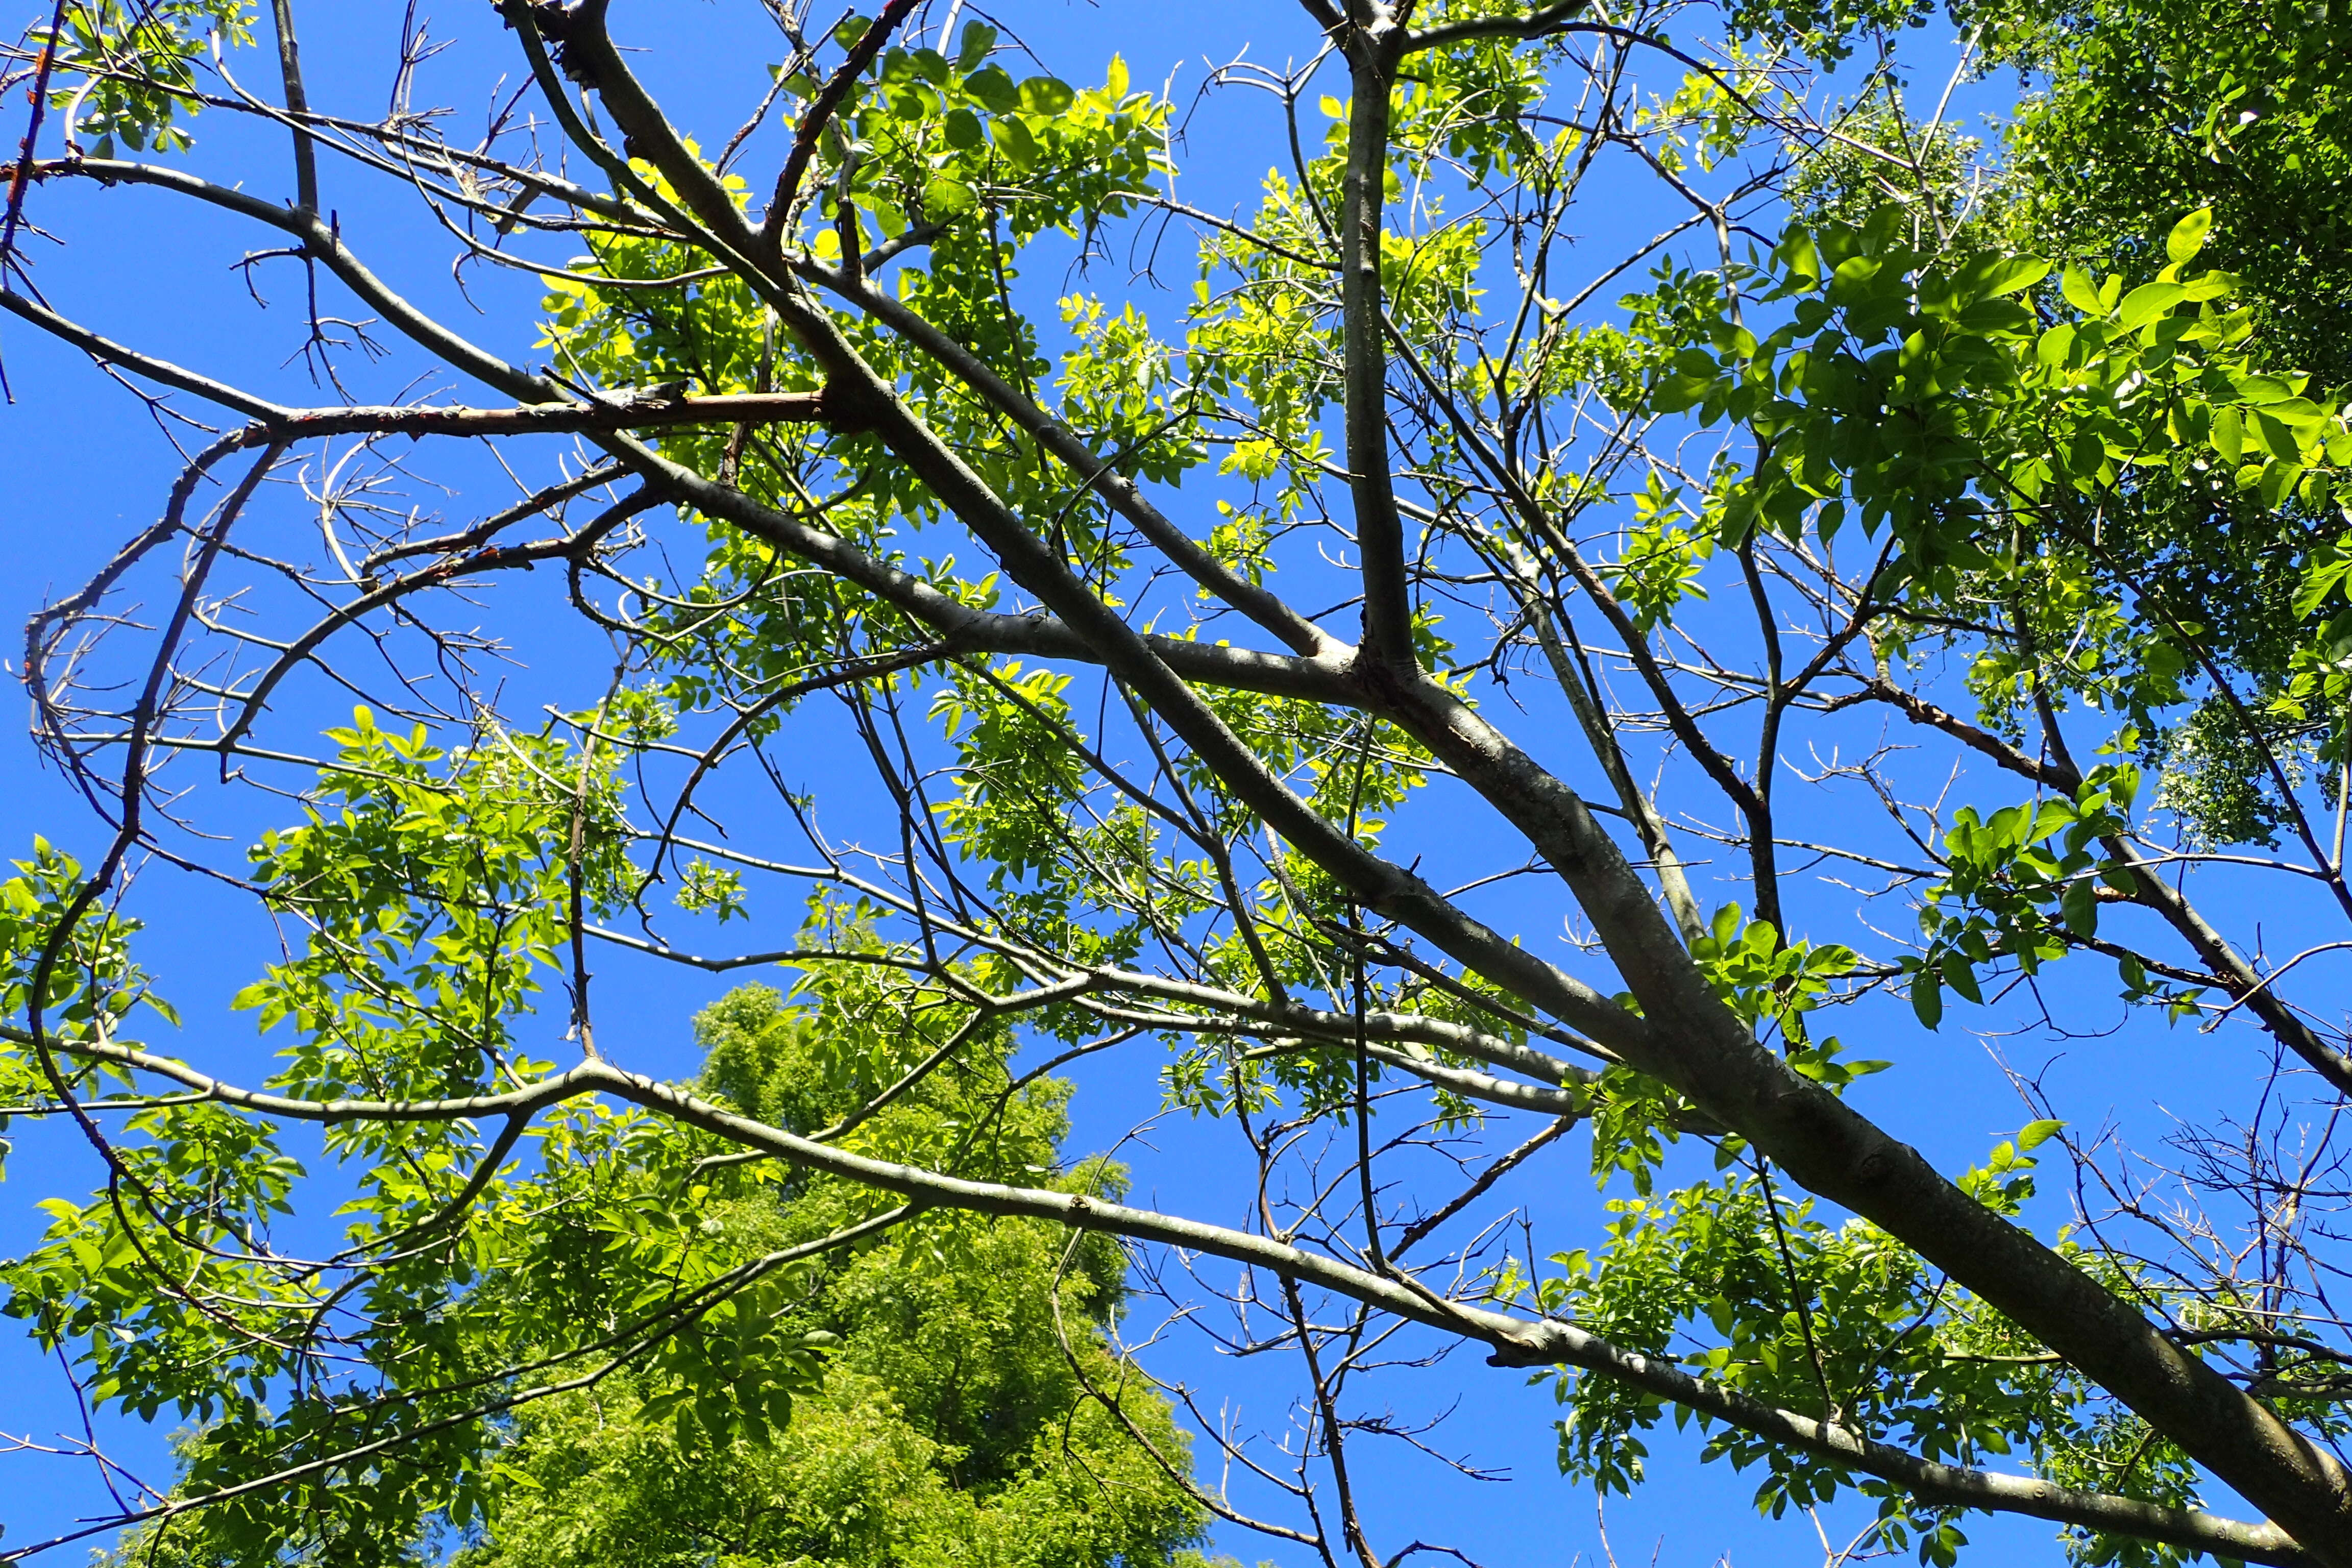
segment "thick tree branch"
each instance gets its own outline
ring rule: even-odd
[[[1225,566],[1153,505],[1139,486],[1091,449],[1071,430],[998,374],[982,358],[908,306],[868,283],[807,262],[795,269],[836,294],[927,353],[1026,433],[1076,477],[1079,484],[1092,489],[1198,584],[1273,633],[1300,655],[1344,664],[1355,650],[1294,610],[1286,600]]]
[[[836,429],[852,417],[820,393],[735,394],[707,396],[637,392],[589,402],[569,401],[516,407],[481,408],[456,405],[394,405],[349,408],[283,409],[264,416],[247,432],[246,444],[253,447],[271,438],[294,441],[324,437],[365,434],[475,437],[674,428],[699,425],[745,423],[823,424]]]
[[[2158,1326],[2035,1237],[1966,1195],[1919,1155],[1762,1047],[1718,1000],[1641,882],[1577,796],[1444,688],[1426,680],[1386,691],[1387,710],[1525,833],[1570,886],[1642,1005],[1650,1027],[1621,1047],[1632,1065],[1669,1085],[1773,1159],[1806,1189],[1879,1223],[2048,1345],[2284,1523],[2322,1563],[2352,1562],[2352,1488],[2339,1467],[2261,1403],[2170,1342]]]
[[[1529,40],[1539,38],[1557,31],[1590,9],[1589,0],[1568,0],[1564,3],[1538,6],[1525,16],[1468,18],[1411,32],[1402,48],[1407,55],[1444,47],[1454,44],[1494,38]]]
[[[299,126],[300,120],[308,115],[309,109],[292,12],[292,0],[270,0],[288,117],[298,123],[292,133],[297,190],[296,206],[315,213],[320,205],[315,145],[311,132]]]
[[[1385,192],[1389,175],[1390,99],[1399,33],[1375,35],[1351,25],[1340,36],[1351,83],[1340,224],[1345,448],[1364,597],[1362,646],[1364,659],[1401,668],[1418,668],[1412,639],[1413,609],[1402,521],[1394,492],[1387,430],[1389,415],[1381,262]]]

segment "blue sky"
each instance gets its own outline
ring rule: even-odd
[[[297,341],[296,276],[281,262],[256,274],[272,310],[257,314],[233,266],[251,241],[230,222],[152,194],[60,184],[37,193],[34,217],[71,244],[40,250],[43,282],[61,307],[107,332],[294,403],[323,400],[288,353]],[[0,340],[16,404],[0,412],[9,484],[0,494],[0,616],[13,623],[79,582],[152,515],[178,462],[144,412],[74,355],[8,321]],[[1601,1561],[1593,1496],[1554,1472],[1551,1394],[1465,1352],[1382,1385],[1402,1421],[1452,1412],[1431,1443],[1510,1479],[1473,1481],[1395,1447],[1366,1446],[1358,1483],[1373,1534],[1392,1552],[1415,1540],[1454,1546],[1485,1565]],[[1303,57],[1316,41],[1301,13],[1274,5],[1086,5],[1047,0],[1003,11],[1003,20],[1056,75],[1087,83],[1118,52],[1139,86],[1170,80],[1184,103],[1213,61]],[[1618,1561],[1667,1565],[1813,1563],[1822,1553],[1807,1524],[1759,1522],[1747,1500],[1752,1481],[1691,1463],[1695,1445],[1664,1433],[1654,1442],[1651,1485],[1607,1512]],[[676,120],[713,146],[761,89],[775,47],[754,5],[731,0],[617,0],[616,32],[651,46],[640,64]],[[1879,1026],[1906,1040],[1902,1070],[1856,1092],[1904,1135],[1954,1168],[2028,1118],[1979,1043],[1958,1029],[1923,1037],[1899,1005],[1841,1024],[1849,1037]],[[1141,1199],[1211,1218],[1239,1219],[1242,1194],[1224,1185],[1223,1129],[1158,1112],[1156,1082],[1131,1071],[1084,1076],[1073,1149],[1120,1146]],[[482,315],[451,284],[442,247],[401,244],[418,234],[410,205],[329,162],[325,193],[349,236],[403,289],[517,359],[529,357],[534,285],[475,270],[466,279]],[[248,977],[267,934],[251,910],[199,882],[157,875],[142,887],[151,965],[195,1026],[225,1039],[247,1029],[218,1007]],[[313,0],[299,10],[315,107],[361,116],[381,110],[404,7],[394,0]],[[687,1018],[733,980],[614,962],[599,980],[600,1037],[626,1039],[629,1063],[657,1072],[692,1069]],[[1185,198],[1214,211],[1247,205],[1276,149],[1278,127],[1265,100],[1229,91],[1198,108],[1179,154]],[[18,1252],[39,1232],[38,1197],[88,1189],[95,1165],[65,1128],[17,1124],[0,1203],[0,1254]],[[96,843],[87,809],[15,738],[0,742],[0,848],[20,854],[37,832],[86,851]],[[45,1536],[105,1504],[90,1465],[20,1454],[0,1458],[5,1546]],[[457,97],[461,128],[479,120],[489,81],[518,66],[488,6],[452,3],[433,24],[454,46],[425,67],[421,98]],[[22,1341],[0,1333],[0,1429],[46,1441],[81,1430],[68,1385]],[[1281,1381],[1224,1362],[1181,1331],[1154,1349],[1151,1366],[1236,1407],[1242,1424],[1280,1425]],[[2099,1058],[2118,1114],[2137,1124],[2201,1083],[2196,1039],[2147,1036],[2127,1074]],[[1519,1193],[1549,1250],[1585,1244],[1600,1216],[1591,1188],[1570,1161]],[[1578,213],[1593,255],[1654,228],[1653,197],[1603,184]],[[1973,1522],[1982,1563],[2057,1563],[2047,1528],[2030,1522]],[[1041,304],[1073,286],[1119,298],[1129,279],[1124,253],[1074,279],[1038,258],[1023,286]],[[1434,852],[1493,829],[1472,812],[1434,826],[1428,812],[1400,827],[1400,849]],[[1561,910],[1530,889],[1493,895],[1488,918],[1541,936],[1557,931]],[[163,1431],[104,1426],[105,1446],[153,1481],[168,1477]],[[793,754],[806,788],[856,783],[863,773],[819,731]],[[215,114],[198,121],[199,157],[242,162],[252,132]],[[579,659],[583,686],[602,683],[593,647],[562,641],[542,608],[517,612],[548,635],[541,660]],[[362,400],[405,395],[415,363],[397,353],[352,382]],[[1247,1560],[1304,1558],[1229,1530],[1218,1545]],[[2112,1013],[2112,985],[2097,976],[2060,1003]],[[1940,87],[1945,36],[1920,36],[1921,77]],[[478,463],[461,480],[496,488],[497,474]],[[256,83],[267,77],[258,55],[236,63]],[[239,829],[264,826],[276,807],[260,807]],[[1166,271],[1188,284],[1188,257]],[[1850,916],[1823,901],[1823,921]]]

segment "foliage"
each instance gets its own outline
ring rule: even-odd
[[[253,0],[143,0],[135,5],[121,0],[72,0],[58,8],[55,36],[44,26],[28,35],[52,48],[58,79],[72,84],[53,89],[52,103],[60,112],[68,133],[98,158],[114,158],[120,151],[168,153],[187,150],[193,139],[181,121],[197,113],[204,87],[199,61],[215,43],[230,47],[252,42]]]
[[[305,1561],[405,1561],[456,1545],[454,1561],[477,1566],[700,1561],[920,1564],[973,1561],[1070,1568],[1188,1560],[1199,1510],[1160,1463],[1185,1464],[1185,1444],[1161,1398],[1108,1348],[1124,1288],[1122,1253],[1101,1237],[1072,1246],[1036,1221],[974,1221],[832,1253],[815,1269],[768,1270],[751,1290],[709,1307],[664,1345],[576,1386],[516,1405],[473,1459],[470,1507],[407,1537],[349,1507],[317,1509],[301,1535],[275,1524],[277,1546]],[[770,1167],[705,1175],[642,1124],[614,1141],[620,1159],[591,1177],[510,1171],[499,1184],[499,1213],[579,1213],[536,1237],[529,1257],[491,1258],[469,1294],[506,1298],[496,1320],[476,1300],[450,1316],[470,1358],[543,1358],[562,1349],[549,1325],[598,1323],[639,1306],[654,1279],[723,1279],[853,1224],[869,1205],[836,1184],[799,1182]],[[743,1110],[810,1131],[855,1110],[864,1096],[837,1050],[862,1009],[856,994],[811,989],[803,1005],[756,984],[733,991],[697,1017],[708,1092]],[[1003,1075],[935,1080],[877,1120],[873,1142],[903,1153],[965,1126],[1003,1086]],[[120,1562],[236,1563],[250,1546],[219,1510],[141,1531],[117,1551]],[[992,1159],[1051,1163],[1063,1126],[1057,1085],[1022,1090],[1018,1114],[998,1124]],[[191,1489],[218,1471],[227,1435],[215,1421],[183,1442]],[[1073,1173],[1094,1191],[1116,1188],[1118,1169],[1095,1160]]]
[[[2185,212],[2210,207],[2216,217],[2215,265],[2243,276],[2280,366],[2306,372],[2331,391],[2352,382],[2352,344],[2343,327],[2352,275],[2345,267],[2352,133],[2351,26],[2342,6],[2095,0],[2091,4],[2032,4],[1963,8],[1984,35],[1990,60],[2032,73],[2033,88],[2008,132],[2012,223],[2023,245],[2105,270],[2144,274],[2159,265],[2153,241]]]
[[[1154,1452],[1181,1463],[1185,1447],[1158,1395],[1106,1352],[1103,1328],[1115,1317],[1124,1287],[1122,1254],[1098,1237],[1072,1251],[1054,1230],[1034,1222],[996,1221],[958,1228],[950,1266],[887,1243],[845,1258],[790,1311],[791,1321],[830,1338],[817,1380],[768,1439],[714,1440],[699,1425],[663,1419],[636,1378],[523,1411],[499,1453],[496,1500],[483,1542],[459,1554],[466,1563],[535,1568],[591,1562],[775,1562],[917,1564],[975,1562],[1077,1568],[1169,1561],[1197,1531],[1197,1509],[1158,1467]],[[762,987],[744,987],[707,1009],[698,1019],[709,1088],[749,1112],[810,1131],[856,1108],[857,1086],[831,1073],[819,1031],[838,1027],[840,1002],[803,1013]],[[826,1233],[856,1211],[847,1194],[820,1187],[789,1195],[770,1185],[708,1200],[730,1256],[746,1258]],[[973,1115],[985,1085],[956,1083],[922,1094],[897,1117],[907,1131]],[[1037,1096],[1037,1114],[1004,1130],[1001,1157],[1049,1162],[1059,1125],[1053,1095]],[[1087,1391],[1110,1392],[1153,1445],[1146,1451]],[[1116,1169],[1091,1161],[1077,1174],[1099,1188],[1116,1180]]]
[[[2330,260],[2339,28],[2131,0],[1960,12],[1986,58],[2042,71],[1998,172],[1906,104],[1886,62],[1917,5],[1525,9],[1492,0],[1319,16],[1310,65],[1219,73],[1271,90],[1284,143],[1229,219],[1177,198],[1178,111],[1112,58],[1094,88],[1044,74],[986,19],[947,37],[898,8],[813,34],[792,5],[758,112],[717,156],[652,107],[604,5],[501,5],[557,159],[504,128],[462,154],[401,119],[313,130],[353,170],[399,169],[472,260],[530,271],[542,370],[467,342],[355,260],[339,224],[188,170],[92,155],[41,175],[170,189],[277,231],[321,279],[513,407],[273,408],[193,459],[163,521],[32,629],[26,667],[44,745],[112,816],[88,868],[43,845],[0,899],[11,1104],[88,1121],[110,1178],[0,1274],[3,1301],[110,1413],[189,1422],[179,1495],[124,1548],[205,1562],[1129,1563],[1180,1561],[1203,1540],[1187,1444],[1213,1442],[1281,1523],[1213,1506],[1334,1561],[1392,1562],[1348,1485],[1349,1454],[1404,1430],[1363,1387],[1468,1340],[1551,1387],[1566,1475],[1630,1490],[1670,1415],[1774,1517],[1841,1512],[1867,1549],[1955,1563],[1980,1510],[2038,1514],[2083,1562],[2343,1561],[2347,1325],[2332,1308],[2352,1045],[2325,1014],[2331,936],[2274,959],[2264,931],[2352,912],[2342,837],[2352,672],[2351,457]],[[254,1089],[206,1018],[184,1027],[134,958],[150,852],[248,897],[279,933],[235,998],[279,1050]],[[1112,1337],[1136,1264],[1179,1323],[1223,1291],[1244,1367],[1296,1357],[1299,1387],[1270,1444],[1180,1426]],[[1187,1111],[1255,1200],[1212,1218],[1209,1173],[1147,1209],[1108,1162],[1060,1163],[1072,1061]],[[701,1015],[702,1076],[667,1083],[609,1026],[600,965],[790,968]],[[2156,1169],[2040,1068],[2078,1048],[2118,1083],[2186,1023],[2219,1065]],[[534,492],[455,532],[380,500],[413,460],[386,442],[486,435]],[[194,105],[91,45],[62,67],[119,141],[186,153],[170,118]],[[1987,1154],[1948,1105],[1958,1033],[2002,1034],[2029,1119]],[[261,484],[309,441],[352,438],[367,474],[289,521]],[[1598,262],[1568,237],[1600,191],[1654,195],[1633,249]],[[160,73],[189,67],[194,11],[115,43]],[[214,796],[260,783],[278,826],[197,826]],[[733,167],[772,110],[789,134],[772,189]],[[2270,64],[2307,95],[2217,119]],[[1193,241],[1107,289],[1113,247],[1170,245]],[[1833,98],[1818,68],[1876,57],[1862,89]],[[108,347],[125,372],[202,393],[169,364]],[[2274,1523],[2198,1512],[2227,1486]],[[249,461],[200,521],[189,498]]]

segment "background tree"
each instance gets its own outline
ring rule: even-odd
[[[730,136],[657,105],[607,3],[498,6],[530,84],[467,146],[414,105],[430,50],[411,33],[383,118],[316,106],[280,0],[276,103],[237,85],[234,5],[67,5],[19,57],[38,117],[12,180],[1,306],[181,405],[226,408],[152,526],[28,634],[37,732],[110,829],[87,867],[43,846],[6,894],[11,1103],[79,1129],[110,1177],[6,1274],[7,1305],[113,1409],[202,1423],[178,1492],[99,1526],[203,1521],[232,1554],[396,1555],[527,1497],[584,1394],[610,1381],[687,1443],[759,1454],[718,1481],[752,1489],[825,1435],[796,1415],[866,1364],[814,1339],[799,1303],[843,1249],[887,1243],[960,1279],[993,1268],[976,1214],[1127,1240],[1181,1320],[1222,1296],[1230,1348],[1296,1357],[1298,1389],[1277,1449],[1227,1430],[1210,1511],[1336,1566],[1429,1550],[1369,1526],[1349,1457],[1385,1436],[1374,1376],[1466,1343],[1557,1388],[1564,1470],[1622,1489],[1669,1413],[1780,1513],[1857,1505],[1855,1546],[1954,1561],[1972,1511],[2049,1519],[2086,1560],[2352,1563],[2336,1234],[2351,1051],[2327,988],[2346,916],[2344,416],[2263,335],[2295,324],[2208,261],[2212,210],[2069,246],[2133,275],[2034,258],[1929,195],[1952,184],[1887,89],[1904,7],[1305,6],[1291,66],[1229,65],[1217,83],[1270,96],[1290,158],[1232,218],[1178,200],[1171,106],[1111,67],[1084,90],[1031,68],[992,22],[902,1],[839,25],[771,5],[784,58]],[[41,186],[85,183],[236,217],[300,274],[317,406],[294,406],[111,340],[40,280],[19,237]],[[715,1098],[641,1070],[593,1006],[596,968],[626,959],[716,969],[787,963],[822,1005],[799,1067]],[[1034,1074],[1139,1075],[1232,1136],[1226,1210],[1135,1205],[1051,1170]],[[251,1073],[219,1019],[183,1026],[139,967],[140,873],[221,879],[276,922],[238,1003],[282,1044]],[[545,280],[530,362],[468,337],[385,280],[329,193],[377,179],[413,194],[458,262]],[[2165,1163],[2134,1152],[2041,1070],[2056,1049],[2210,1057]],[[1903,1086],[1961,1020],[2016,1029],[2019,1131],[1939,1170],[1936,1103]],[[1041,323],[1021,264],[1173,240],[1196,236],[1194,287],[1071,294]],[[453,524],[397,493],[455,437],[492,444],[491,501]],[[196,110],[265,122],[290,165],[212,167],[182,128]],[[1568,238],[1599,191],[1658,207],[1645,238],[1604,257]],[[1610,1206],[1578,1235],[1507,1204],[1591,1173]],[[727,1507],[601,1486],[579,1530]],[[726,1182],[811,1184],[730,1244]],[[394,336],[402,364],[488,391],[363,397]],[[1878,163],[1890,204],[1833,208],[1828,156]],[[1125,1542],[1177,1545],[1184,1515],[1141,1501]],[[2074,1212],[2034,1204],[2034,1166],[2069,1165]],[[2123,1012],[2198,1027],[2095,1044]],[[341,1202],[349,1230],[312,1247],[300,1216]],[[1831,100],[1816,65],[1850,58],[1869,79]],[[1075,1274],[1103,1298],[1113,1260],[1074,1242]],[[332,1175],[313,1181],[290,1149],[308,1124]],[[970,1110],[912,1117],[958,1081]]]
[[[478,1528],[458,1532],[454,1560],[477,1568],[562,1568],[590,1563],[1035,1564],[1064,1568],[1189,1562],[1203,1512],[1186,1492],[1186,1447],[1160,1396],[1119,1363],[1103,1338],[1125,1295],[1124,1258],[1114,1242],[1024,1219],[978,1220],[910,1250],[877,1235],[866,1247],[837,1249],[772,1297],[771,1336],[822,1350],[822,1361],[760,1389],[774,1405],[722,1407],[660,1364],[628,1363],[590,1385],[520,1407],[493,1428]],[[857,1189],[775,1165],[709,1165],[657,1125],[639,1125],[616,1144],[625,1156],[582,1183],[549,1173],[509,1186],[500,1201],[545,1231],[546,1257],[577,1261],[499,1280],[531,1292],[524,1322],[628,1315],[646,1289],[645,1229],[614,1215],[671,1201],[681,1166],[698,1188],[693,1268],[719,1278],[853,1226],[862,1209]],[[863,1105],[874,1086],[827,1080],[828,1054],[812,1046],[813,1030],[856,1031],[857,1000],[833,994],[807,1008],[751,984],[704,1010],[695,1026],[709,1059],[698,1089],[718,1104],[811,1133]],[[898,1141],[932,1142],[1010,1096],[1014,1109],[991,1127],[1000,1155],[1033,1171],[1055,1164],[1066,1085],[1045,1079],[1016,1087],[999,1064],[973,1057],[917,1086],[878,1117]],[[303,1561],[429,1560],[446,1537],[352,1541],[331,1513],[320,1536],[274,1507],[244,1521],[221,1509],[163,1521],[135,1533],[114,1552],[116,1562],[235,1563],[258,1551]],[[546,1340],[468,1346],[474,1358],[493,1366],[562,1349]],[[1118,1169],[1097,1159],[1071,1173],[1073,1190],[1116,1191]],[[193,1467],[216,1460],[204,1432],[183,1446]],[[688,1336],[737,1328],[740,1319],[689,1326]]]
[[[2209,261],[2243,276],[2273,359],[2336,390],[2352,381],[2352,348],[2344,325],[2352,304],[2352,216],[2346,196],[2352,163],[2352,77],[2346,67],[2352,24],[2341,5],[2295,8],[2250,5],[2172,6],[2129,5],[1990,8],[1977,23],[1989,59],[2016,67],[2034,83],[2009,132],[2019,238],[2029,248],[2137,275],[2161,266],[2151,243],[2183,211],[2211,207],[2217,223]]]

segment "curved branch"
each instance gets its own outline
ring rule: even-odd
[[[1561,3],[1541,5],[1521,17],[1496,16],[1460,20],[1411,32],[1402,47],[1408,55],[1459,43],[1487,39],[1534,40],[1558,31],[1591,8],[1589,0],[1565,0]]]
[[[1465,1099],[1549,1115],[1570,1125],[1581,1117],[1586,1109],[1586,1097],[1567,1091],[1538,1088],[1441,1063],[1424,1053],[1365,1040],[1360,1047],[1367,1057],[1412,1074],[1438,1088]],[[1303,1042],[1276,1040],[1267,1046],[1244,1054],[1251,1059],[1271,1057],[1301,1048]]]
[[[47,332],[84,351],[93,358],[176,390],[187,392],[256,419],[266,420],[285,417],[293,411],[165,360],[128,348],[79,324],[14,290],[0,289],[0,309],[5,309]]]
[[[1925,1501],[2032,1516],[2292,1568],[2319,1562],[2273,1524],[2253,1524],[2112,1495],[2077,1491],[2031,1479],[1937,1464],[1833,1425],[1770,1405],[1685,1373],[1669,1362],[1629,1352],[1563,1321],[1526,1320],[1441,1299],[1391,1279],[1261,1237],[1074,1194],[969,1181],[834,1149],[739,1116],[667,1086],[593,1061],[585,1065],[610,1092],[750,1148],[929,1205],[1037,1218],[1217,1256],[1338,1293],[1400,1317],[1488,1343],[1498,1366],[1568,1365],[1596,1373],[1896,1484]]]
[[[224,1104],[262,1114],[321,1123],[367,1118],[398,1121],[446,1121],[496,1114],[524,1117],[563,1100],[601,1090],[736,1144],[929,1206],[1030,1217],[1215,1256],[1334,1292],[1400,1318],[1486,1343],[1497,1366],[1567,1365],[1601,1375],[1895,1484],[1926,1502],[2016,1513],[2292,1568],[2327,1561],[2304,1552],[2274,1524],[2253,1524],[2107,1494],[2076,1491],[2032,1479],[1946,1466],[1693,1376],[1667,1361],[1628,1351],[1562,1321],[1525,1319],[1435,1296],[1423,1288],[1256,1235],[1117,1204],[1086,1194],[978,1182],[856,1154],[736,1114],[680,1089],[592,1058],[565,1073],[506,1094],[428,1101],[303,1100],[229,1085],[168,1058],[109,1042],[48,1040],[60,1054],[110,1060],[175,1081]],[[375,1445],[173,1507],[192,1508],[340,1466],[385,1447]],[[28,1031],[5,1027],[0,1037],[37,1044]]]

